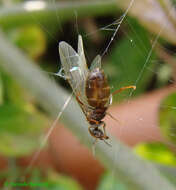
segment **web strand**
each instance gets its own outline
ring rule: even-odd
[[[64,111],[69,103],[73,95],[73,92],[67,99],[64,104],[60,112],[59,112],[57,117],[49,129],[49,130],[42,141],[42,142],[38,150],[34,155],[31,161],[30,162],[30,163],[25,172],[26,174],[29,171],[37,159],[41,152],[41,151],[46,144],[52,132],[56,126],[56,125]]]
[[[159,38],[161,35],[163,31],[166,27],[167,26],[167,22],[164,22],[159,32],[155,38],[152,44],[152,46],[148,54],[145,62],[135,82],[134,84],[136,87],[138,83],[141,78],[144,71],[148,62],[149,62],[150,58],[152,54],[153,50],[155,47]],[[174,7],[169,11],[169,15],[167,16],[170,16],[171,12],[176,8]],[[133,92],[132,90],[129,96],[130,97],[132,96]]]
[[[132,6],[135,0],[131,0],[129,5],[125,12],[122,16],[120,20],[116,29],[115,30],[115,31],[112,36],[109,43],[108,44],[106,48],[101,56],[102,57],[106,54],[108,50],[116,35],[120,27],[128,12]]]

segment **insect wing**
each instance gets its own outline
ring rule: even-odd
[[[84,51],[82,37],[83,36],[79,35],[78,40],[78,54],[80,57],[81,61],[81,65],[80,66],[82,71],[85,72],[87,72],[82,74],[87,77],[88,71],[87,73],[88,70],[85,56]]]
[[[88,69],[85,66],[86,63],[82,63],[82,59],[81,58],[70,45],[65,42],[60,42],[59,45],[59,51],[62,67],[64,70],[64,74],[67,79],[69,82],[76,96],[80,96],[79,97],[82,102],[84,102],[86,101],[85,90],[85,81],[87,77],[88,73]]]
[[[90,67],[90,71],[94,70],[96,68],[101,68],[101,56],[99,55],[97,55],[92,62],[91,66]]]

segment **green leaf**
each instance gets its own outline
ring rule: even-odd
[[[7,102],[13,104],[15,104],[19,106],[24,107],[26,104],[26,102],[31,100],[31,96],[27,93],[26,92],[23,88],[18,85],[16,81],[9,76],[3,72],[2,73],[2,80],[4,88],[3,90],[3,94],[4,102],[7,103]]]
[[[175,144],[176,142],[176,94],[175,92],[168,95],[168,96],[164,98],[160,104],[159,113],[159,122],[161,131],[164,136],[170,141]]]
[[[1,138],[0,145],[0,152],[5,155],[8,156],[19,156],[28,154],[38,148],[41,138],[40,138],[44,128],[48,126],[48,120],[41,114],[33,110],[29,111],[26,111],[26,110],[16,106],[17,105],[9,104],[5,104],[0,106],[0,140]]]
[[[176,166],[176,155],[165,145],[161,143],[142,143],[138,145],[134,148],[134,149],[137,154],[144,158],[157,163],[172,166]]]
[[[41,29],[39,26],[33,25],[28,25],[26,26],[20,27],[10,31],[9,36],[14,43],[20,48],[26,52],[29,56],[35,59],[42,55],[45,51],[46,49],[46,39],[45,34]]]
[[[126,35],[120,40],[112,51],[109,62],[105,66],[106,73],[107,73],[110,80],[111,85],[113,86],[113,90],[126,86],[131,85],[135,85],[137,81],[137,87],[134,93],[135,94],[140,94],[145,91],[153,74],[148,68],[153,69],[154,64],[152,63],[151,59],[153,59],[154,55],[152,54],[149,60],[150,61],[146,61],[148,55],[151,48],[151,44],[149,38],[148,32],[135,21],[136,20],[129,19],[128,23],[133,29],[132,31],[130,28],[130,32]],[[119,96],[118,97],[118,102],[120,97],[120,99],[121,99],[125,98],[124,94],[128,95],[129,97],[129,91],[126,91]],[[114,99],[117,100],[117,96],[114,96]]]
[[[127,190],[127,187],[118,180],[116,178],[112,173],[106,173],[102,178],[100,183],[97,189],[98,190],[117,190],[115,189],[122,190]]]

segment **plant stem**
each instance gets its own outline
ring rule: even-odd
[[[0,10],[0,24],[2,28],[7,29],[8,29],[26,24],[35,24],[37,23],[41,25],[41,26],[45,26],[49,24],[53,27],[53,22],[60,26],[60,22],[67,20],[71,18],[75,18],[75,11],[79,17],[94,16],[109,14],[111,14],[117,11],[116,1],[114,0],[102,1],[92,1],[80,2],[82,1],[76,2],[57,2],[53,1],[53,3],[48,3],[44,1],[40,1],[36,0],[37,1],[30,1],[12,6],[10,7],[1,7]]]

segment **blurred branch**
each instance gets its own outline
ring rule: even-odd
[[[164,165],[156,164],[155,165],[161,172],[163,174],[174,184],[176,185],[176,168],[174,167]]]
[[[23,85],[27,90],[31,92],[44,108],[54,117],[56,117],[62,108],[68,97],[67,93],[65,93],[63,89],[59,87],[53,82],[50,81],[48,77],[45,73],[40,71],[39,67],[29,60],[16,48],[9,43],[6,38],[2,32],[0,32],[0,66],[7,72]],[[134,154],[132,153],[130,149],[112,137],[110,137],[112,147],[107,146],[104,142],[98,142],[96,145],[96,153],[98,158],[102,161],[105,166],[109,169],[126,184],[130,186],[130,190],[154,190],[158,189],[163,190],[173,190],[175,189],[160,173],[153,165],[140,159]],[[79,107],[75,102],[76,101],[71,101],[66,108],[63,113],[61,120],[79,139],[83,143],[90,147],[92,146],[92,140],[89,133],[87,129],[88,125]]]
[[[58,2],[54,1],[53,3],[49,3],[45,1],[38,0],[34,1],[28,1],[24,3],[18,4],[12,6],[0,7],[0,24],[2,28],[7,29],[15,27],[26,24],[35,24],[37,23],[44,27],[46,25],[57,23],[59,26],[61,22],[75,17],[75,13],[77,11],[78,17],[95,16],[116,13],[118,7],[126,10],[131,0],[125,0],[93,1],[88,1],[80,2],[82,1]],[[130,15],[137,18],[137,20],[151,32],[157,34],[158,34],[164,23],[166,23],[166,26],[161,35],[165,39],[174,44],[176,44],[176,27],[176,15],[175,10],[173,6],[169,0],[135,0],[132,7],[129,11]]]
[[[139,0],[135,0],[132,7],[129,11],[129,15],[136,17],[137,20],[151,32],[157,34],[160,32],[161,28],[165,25],[165,27],[161,34],[161,38],[162,37],[170,42],[174,44],[176,44],[176,37],[175,39],[176,34],[176,30],[175,26],[176,20],[175,8],[171,5],[170,1],[166,0]],[[126,10],[131,0],[117,0],[117,4],[119,8]]]
[[[59,2],[53,1],[53,3],[49,3],[45,1],[37,0],[35,1],[28,1],[24,3],[18,4],[12,6],[6,7],[1,7],[0,10],[0,23],[1,27],[7,29],[26,24],[26,23],[30,24],[34,24],[38,23],[42,25],[43,26],[50,24],[50,25],[54,23],[61,24],[58,22],[61,22],[70,18],[74,18],[75,16],[75,12],[77,12],[77,14],[80,18],[84,16],[84,17],[89,16],[95,16],[107,14],[112,14],[112,13],[117,11],[117,9],[116,4],[114,0],[104,1],[85,1],[81,2],[81,1],[77,2],[71,1],[73,2]]]

